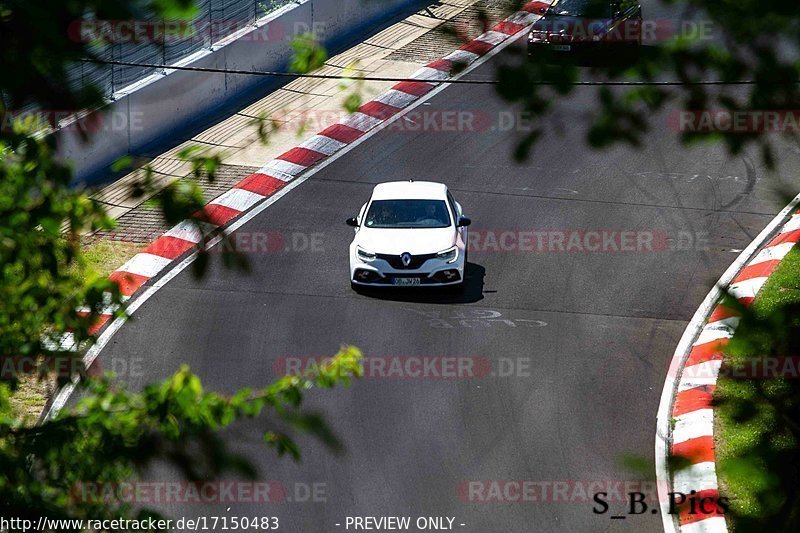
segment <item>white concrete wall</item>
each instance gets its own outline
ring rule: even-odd
[[[115,95],[115,100],[99,111],[101,115],[91,128],[88,141],[78,134],[74,125],[63,127],[54,133],[59,155],[73,165],[76,181],[92,183],[101,180],[108,175],[110,165],[119,158],[152,146],[169,145],[171,136],[185,135],[200,123],[204,117],[230,104],[247,93],[286,80],[259,76],[167,70],[166,74],[156,74]],[[210,50],[204,50],[184,60],[180,65],[230,70],[283,71],[291,57],[291,38],[307,29],[318,28],[326,45],[335,46],[366,32],[370,27],[412,5],[421,5],[420,0],[298,0],[297,4],[287,6],[261,19],[254,28],[240,32]]]

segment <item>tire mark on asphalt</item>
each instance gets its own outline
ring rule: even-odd
[[[322,298],[349,300],[358,300],[362,298],[355,295],[342,295],[313,293],[283,292],[268,290],[257,290],[253,289],[237,290],[203,287],[178,287],[166,285],[158,292],[181,291],[190,291],[237,294],[246,293],[293,297]],[[675,318],[668,318],[661,316],[642,316],[607,313],[597,313],[578,311],[568,311],[555,309],[496,306],[491,306],[495,310],[547,313],[581,316],[592,316],[610,318],[641,320],[651,320],[669,322],[678,322],[685,323],[687,319]],[[451,307],[455,309],[460,309],[466,304],[453,303],[419,304],[444,308]],[[379,302],[391,304],[392,300],[375,300]]]
[[[454,187],[449,189],[454,192],[479,195],[484,194],[495,196],[504,196],[516,198],[530,198],[569,202],[580,202],[587,203],[620,206],[643,207],[662,209],[682,210],[700,212],[707,212],[712,211],[707,207],[695,207],[663,205],[634,202],[622,202],[607,200],[601,200],[581,198],[571,198],[534,194],[522,194],[518,193],[504,192],[497,190],[479,190],[459,188]],[[369,188],[373,188],[375,184],[351,179],[321,178],[315,178],[316,181],[323,181],[341,183],[347,183],[359,185]],[[775,213],[768,212],[746,211],[732,211],[738,214],[743,214],[773,216]]]
[[[722,209],[728,209],[740,203],[754,191],[756,183],[758,179],[756,172],[755,166],[749,156],[745,155],[742,157],[746,170],[746,182],[745,189],[736,197],[728,203],[721,206]]]

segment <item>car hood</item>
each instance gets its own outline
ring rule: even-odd
[[[451,247],[456,243],[457,234],[453,227],[441,228],[387,229],[361,227],[356,236],[355,243],[370,252],[375,253],[399,255],[405,252],[415,255],[435,253]]]
[[[568,35],[587,36],[602,34],[606,32],[613,22],[611,19],[578,17],[562,15],[556,16],[545,16],[534,23],[531,30],[533,32],[540,32],[550,34],[556,34],[563,33]]]

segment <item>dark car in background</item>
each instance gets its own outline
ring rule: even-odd
[[[544,53],[557,55],[602,52],[621,49],[636,50],[641,45],[642,23],[642,12],[640,4],[635,0],[559,0],[550,7],[541,9],[542,18],[535,22],[528,35],[528,51],[531,56]]]

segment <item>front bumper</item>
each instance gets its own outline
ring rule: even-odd
[[[350,265],[350,279],[353,284],[361,286],[386,287],[431,286],[452,286],[460,284],[464,280],[465,262],[464,253],[460,249],[457,259],[451,263],[435,258],[426,260],[418,269],[397,269],[392,267],[389,262],[382,259],[377,259],[367,262],[357,257],[355,250],[351,250]],[[410,279],[419,278],[419,285],[409,285],[397,280]]]
[[[566,42],[533,41],[527,40],[527,47],[528,55],[532,57],[539,56],[551,57],[553,58],[571,56],[591,56],[604,55],[636,46],[638,46],[638,42],[634,41],[613,41],[601,40],[597,41],[585,40],[579,40]]]

